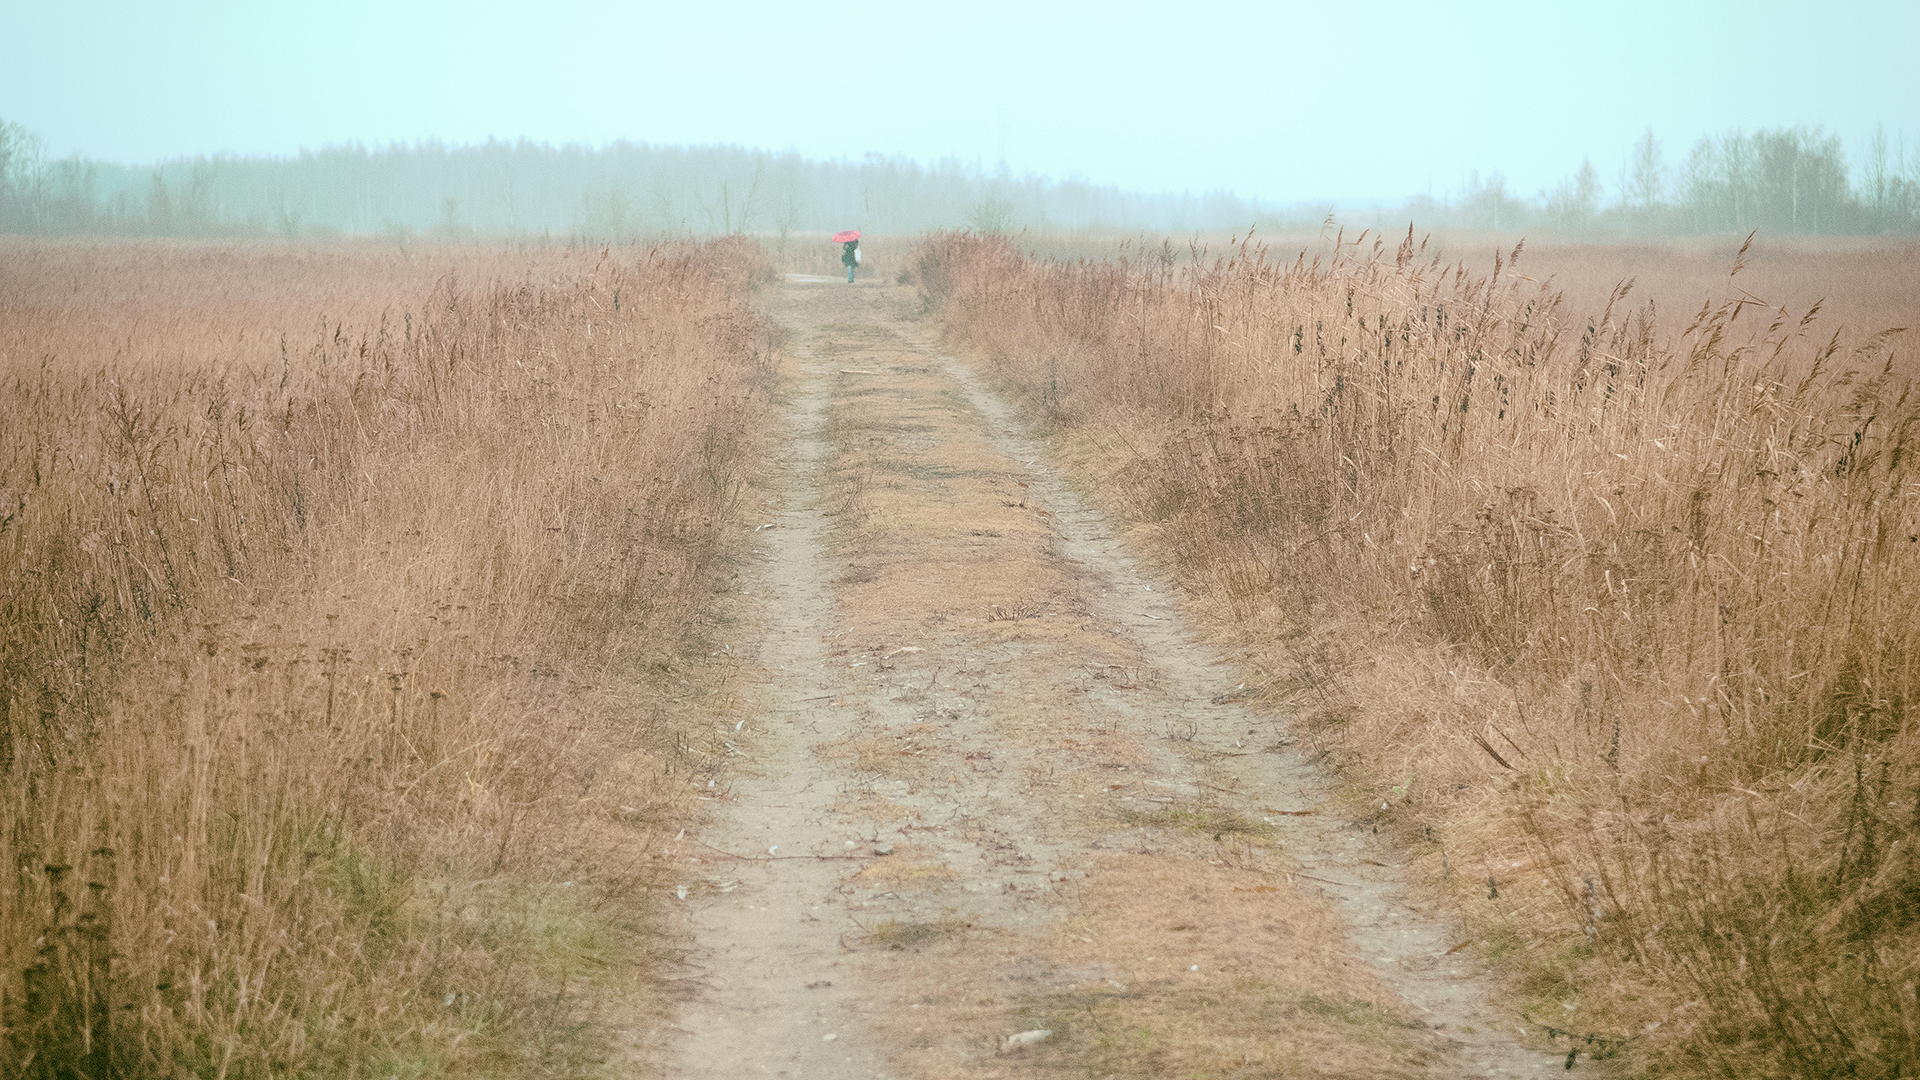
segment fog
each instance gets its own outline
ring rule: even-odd
[[[1221,191],[1201,196],[1142,193],[947,160],[924,166],[906,157],[831,162],[736,147],[667,147],[621,142],[603,148],[496,142],[460,147],[431,142],[371,149],[351,144],[287,157],[202,156],[137,167],[47,154],[43,140],[20,125],[0,120],[0,232],[204,237],[373,235],[451,240],[531,236],[623,241],[678,235],[750,234],[780,238],[856,227],[886,234],[955,227],[987,231],[1116,229],[1180,233],[1253,227],[1269,231],[1313,227],[1330,218],[1346,225],[1550,232],[1581,237],[1764,231],[1776,234],[1904,234],[1920,230],[1920,148],[1908,151],[1877,133],[1853,170],[1841,140],[1816,129],[1788,128],[1703,138],[1676,156],[1648,131],[1610,182],[1589,162],[1555,187],[1530,198],[1511,191],[1500,174],[1477,175],[1443,198],[1420,195],[1396,205],[1262,204]]]
[[[1079,182],[1057,182],[945,161],[924,166],[903,157],[828,162],[735,147],[664,147],[622,142],[600,149],[519,142],[460,147],[423,143],[376,149],[348,145],[285,158],[227,156],[179,159],[149,167],[31,156],[33,136],[16,127],[0,135],[0,161],[13,149],[0,193],[0,227],[22,232],[162,235],[327,234],[435,235],[443,239],[539,234],[621,240],[681,234],[793,234],[856,227],[889,233],[960,226],[992,231],[1021,228],[1149,227],[1176,231],[1248,225],[1262,210],[1232,196],[1141,195]]]
[[[1258,221],[1390,221],[1410,214],[1433,226],[1542,227],[1618,233],[1758,227],[1814,232],[1899,230],[1920,159],[1920,108],[1906,52],[1920,35],[1920,4],[1865,2],[1819,13],[1778,0],[1681,5],[1630,0],[1600,8],[1492,2],[1465,11],[1431,3],[1104,5],[986,0],[963,9],[851,3],[828,8],[755,0],[724,6],[584,2],[538,9],[492,2],[259,6],[203,0],[160,6],[111,0],[98,5],[31,5],[11,13],[0,46],[0,116],[9,122],[9,231],[237,232],[655,233],[955,225],[1183,229],[1243,226]],[[1812,214],[1799,213],[1804,165],[1818,173]],[[1787,216],[1774,213],[1783,168]]]

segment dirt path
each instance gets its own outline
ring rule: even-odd
[[[705,830],[681,839],[672,853],[688,891],[694,985],[666,1073],[682,1077],[1159,1076],[1542,1076],[1559,1073],[1561,1060],[1521,1049],[1512,1020],[1489,1014],[1471,964],[1452,954],[1445,931],[1406,900],[1394,873],[1293,752],[1286,728],[1240,704],[1233,679],[1044,460],[1010,412],[965,369],[926,344],[903,289],[805,282],[778,289],[768,306],[792,330],[799,375],[788,413],[782,489],[755,536],[754,592],[765,613],[748,667],[755,705],[726,717],[725,741],[745,762]]]

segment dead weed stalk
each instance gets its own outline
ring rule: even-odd
[[[645,824],[673,800],[679,742],[666,700],[681,691],[683,645],[703,616],[740,482],[755,466],[772,377],[767,328],[738,295],[765,267],[750,244],[673,245],[644,251],[242,247],[9,243],[0,279],[0,813],[0,1072],[9,1076],[560,1075],[592,1070],[606,1052],[588,1023],[617,970],[647,970]]]
[[[1920,619],[1919,403],[1901,369],[1899,333],[1835,333],[1746,296],[1701,307],[1678,334],[1657,334],[1651,308],[1630,309],[1623,286],[1600,312],[1571,312],[1553,287],[1514,276],[1518,245],[1485,275],[1439,261],[1411,232],[1401,241],[1337,238],[1337,256],[1281,262],[1248,241],[1217,258],[1043,262],[991,236],[936,234],[910,259],[912,274],[951,339],[1088,460],[1112,509],[1150,536],[1237,632],[1248,661],[1306,695],[1295,698],[1380,813],[1447,878],[1494,951],[1511,959],[1521,1003],[1552,1010],[1559,1029],[1640,1035],[1626,1052],[1689,1075],[1898,1077],[1920,1056]]]

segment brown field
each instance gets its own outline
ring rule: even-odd
[[[1738,236],[1630,244],[1575,244],[1528,241],[1516,270],[1563,293],[1568,313],[1598,317],[1619,284],[1631,282],[1631,288],[1616,305],[1634,311],[1652,303],[1658,328],[1673,342],[1702,308],[1732,298],[1750,298],[1798,317],[1818,307],[1816,327],[1829,336],[1839,332],[1848,347],[1893,326],[1920,332],[1920,243],[1872,238],[1756,238],[1742,259]],[[1481,273],[1491,271],[1495,253],[1507,254],[1521,238],[1442,236],[1438,241]],[[1903,353],[1909,363],[1919,354],[1909,342]],[[1742,269],[1730,277],[1737,260]]]
[[[1732,281],[1738,244],[1643,248],[1561,247],[1469,262],[1396,238],[1312,254],[1228,247],[1218,260],[1137,244],[1120,258],[1047,262],[1006,241],[963,234],[930,237],[907,268],[950,340],[1039,421],[1098,496],[1160,559],[1239,657],[1251,685],[1295,711],[1348,777],[1357,813],[1402,839],[1434,888],[1451,896],[1479,949],[1509,970],[1514,1007],[1551,1046],[1673,1075],[1905,1077],[1920,1054],[1920,736],[1913,705],[1920,692],[1920,481],[1911,335],[1920,289],[1920,249],[1913,245],[1755,246]],[[1616,283],[1630,274],[1640,283],[1609,306]]]
[[[918,336],[908,279],[955,349],[989,375],[1241,666],[1233,699],[1282,712],[1344,779],[1348,814],[1402,846],[1424,889],[1465,927],[1459,946],[1495,962],[1535,1046],[1670,1076],[1897,1076],[1920,1055],[1920,639],[1920,487],[1911,335],[1920,313],[1920,246],[1877,242],[1528,246],[1500,237],[1278,237],[1266,252],[1227,236],[1194,240],[947,236],[866,240],[861,287],[777,300],[791,318],[887,317],[889,329],[829,321],[812,337],[835,397],[824,428],[836,598],[812,613],[834,656],[977,616],[976,649],[1038,639],[1066,572],[1020,477],[1034,455],[949,447],[911,467],[956,399]],[[740,536],[771,521],[778,329],[748,301],[781,272],[839,276],[837,245],[796,238],[609,249],[0,241],[0,1076],[585,1076],[662,1066],[684,927],[651,898],[716,887],[674,834],[730,798],[722,735],[773,713],[750,610],[731,611]],[[1060,1033],[1031,1068],[1148,1074],[1236,1061],[1353,1071],[1358,1037],[1395,1076],[1438,1062],[1339,946],[1335,916],[1294,893],[1221,884],[1306,853],[1124,816],[1129,829],[1163,828],[1199,877],[1147,873],[1144,849],[1100,859],[1034,954],[1090,970],[1185,950],[1196,903],[1210,926],[1306,919],[1314,951],[1231,931],[1176,986],[1129,978],[1133,997],[1032,996],[996,966],[957,997],[920,993],[987,961],[978,930],[942,914],[872,924],[868,952],[913,958],[899,977],[837,975],[852,1001],[922,1000],[982,1039],[1041,1024]],[[1141,770],[1117,730],[1055,739],[1070,680],[984,664],[943,671],[931,645],[882,669],[854,664],[903,725],[823,744],[821,763],[912,780],[1011,769],[1019,722],[1037,724],[1027,794],[983,826],[1057,834],[1127,785],[1075,780],[1075,755]],[[976,870],[927,829],[847,880],[863,894],[949,890]],[[915,706],[935,689],[1006,704],[946,747]],[[919,812],[857,785],[833,805],[872,828]],[[895,1009],[872,1029],[879,1043],[926,1048],[935,1013]],[[1018,524],[966,531],[940,507],[957,490]],[[1154,656],[1077,654],[1069,669],[1146,671]],[[1109,1020],[1170,1039],[1150,1049],[1102,1041]],[[992,538],[990,569],[958,561]]]
[[[727,242],[619,250],[4,242],[0,268],[0,828],[0,1073],[10,1076],[404,1076],[574,1073],[623,1052],[616,1033],[659,1012],[646,851],[666,812],[689,800],[703,744],[682,729],[703,675],[698,639],[724,566],[719,536],[757,463],[772,379],[772,330],[742,299],[771,271],[753,246]]]
[[[1548,285],[1564,297],[1567,313],[1598,317],[1621,284],[1632,285],[1620,302],[1624,311],[1654,304],[1662,332],[1677,335],[1703,305],[1742,295],[1800,314],[1820,305],[1819,324],[1829,333],[1872,333],[1895,326],[1920,330],[1920,244],[1891,237],[1756,237],[1742,260],[1738,277],[1729,277],[1744,242],[1740,237],[1666,238],[1642,242],[1576,243],[1552,236],[1445,231],[1415,236],[1433,253],[1479,274],[1491,273],[1496,256],[1504,260],[1524,241],[1523,256],[1510,272],[1517,279]],[[1149,255],[1184,264],[1198,256],[1204,261],[1237,250],[1245,234],[1205,233],[1183,238],[1091,232],[1021,234],[1016,243],[1031,256],[1058,261]],[[1351,244],[1357,234],[1333,229],[1325,233],[1255,234],[1254,239],[1276,262],[1331,257],[1342,243]],[[1361,247],[1397,246],[1405,232],[1382,237],[1370,232],[1361,237]]]

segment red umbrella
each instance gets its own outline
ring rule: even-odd
[[[842,243],[860,240],[861,235],[859,230],[843,230],[833,235],[832,241],[838,243]]]

